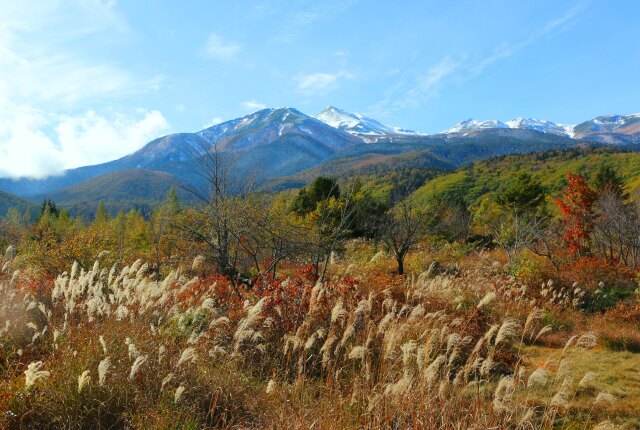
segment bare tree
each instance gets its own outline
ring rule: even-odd
[[[535,228],[530,230],[533,238],[527,246],[530,251],[539,256],[546,258],[558,273],[561,263],[558,257],[557,252],[560,246],[560,238],[562,237],[562,233],[560,230],[560,225],[557,223],[550,222],[546,219],[540,219],[535,226]]]
[[[396,261],[398,274],[403,275],[405,270],[404,265],[405,259],[407,255],[419,242],[423,240],[428,230],[428,226],[425,212],[417,208],[413,198],[410,196],[400,200],[384,214],[379,224],[379,237],[392,253]]]
[[[189,221],[179,226],[191,237],[199,243],[204,243],[209,250],[208,259],[213,262],[218,272],[235,283],[238,273],[237,267],[239,247],[235,241],[239,234],[231,230],[234,226],[234,219],[241,208],[240,202],[243,192],[248,192],[248,188],[242,189],[237,181],[230,174],[233,163],[231,157],[222,153],[214,142],[212,145],[194,149],[193,154],[198,168],[192,173],[199,179],[193,183],[178,183],[179,186],[194,195],[201,203],[200,208]]]
[[[286,259],[292,258],[303,251],[304,247],[302,229],[289,221],[288,214],[280,213],[271,206],[269,201],[264,196],[248,195],[239,203],[244,207],[234,218],[234,226],[231,230],[239,246],[255,271],[263,275],[271,274],[272,278],[276,276],[278,264]]]
[[[619,261],[636,269],[640,263],[640,212],[637,204],[625,202],[621,193],[605,188],[600,194],[596,203],[596,213],[593,238],[596,250],[605,258],[612,262]]]
[[[512,270],[514,270],[518,261],[518,257],[523,249],[528,249],[539,255],[548,257],[555,266],[550,242],[547,240],[547,227],[548,217],[539,215],[523,213],[516,211],[512,211],[499,218],[497,223],[492,226],[494,239],[506,253]]]
[[[236,284],[245,280],[239,278],[243,271],[265,275],[269,273],[275,278],[279,263],[303,251],[302,228],[293,224],[284,216],[273,212],[267,199],[252,192],[257,175],[257,171],[250,176],[241,178],[234,172],[234,158],[229,154],[219,150],[218,145],[214,144],[207,148],[201,148],[194,153],[198,168],[194,173],[198,178],[195,184],[179,184],[182,188],[190,192],[202,203],[187,223],[183,223],[180,227],[196,242],[205,244],[209,251],[208,256],[218,271]]]

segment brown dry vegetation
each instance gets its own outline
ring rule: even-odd
[[[14,272],[7,263],[0,281],[0,428],[339,428],[448,429],[638,428],[640,419],[640,356],[627,346],[638,342],[638,306],[633,298],[603,314],[579,311],[567,289],[525,283],[506,273],[501,252],[464,252],[449,246],[412,253],[406,264],[414,274],[406,277],[391,275],[392,258],[364,241],[350,243],[342,260],[334,262],[326,281],[317,284],[307,270],[291,266],[275,279],[264,280],[237,295],[230,283],[219,276],[196,275],[189,269],[177,269],[158,281],[141,261],[124,268],[94,266],[90,271],[74,267],[43,288],[31,288],[28,271]]]
[[[88,227],[47,201],[36,224],[24,225],[15,217],[0,226],[0,245],[11,244],[0,264],[0,428],[21,428],[424,429],[602,429],[640,427],[640,306],[638,288],[640,206],[626,198],[621,179],[607,165],[600,168],[596,189],[574,174],[556,204],[562,209],[560,218],[547,214],[545,188],[528,174],[519,174],[505,191],[472,210],[456,190],[422,205],[403,193],[391,193],[389,202],[381,203],[354,183],[341,188],[334,179],[321,177],[295,195],[236,195],[230,192],[215,152],[207,160],[213,192],[199,207],[182,208],[174,193],[146,219],[134,211],[111,219],[103,208]]]

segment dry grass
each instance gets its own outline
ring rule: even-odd
[[[220,279],[210,285],[179,270],[156,282],[141,261],[120,270],[95,266],[87,272],[75,268],[59,277],[50,291],[38,294],[17,287],[19,275],[5,274],[0,280],[0,428],[380,428],[451,429],[474,428],[587,428],[607,419],[632,426],[638,410],[640,358],[634,353],[603,350],[599,341],[585,330],[548,324],[548,315],[563,304],[548,307],[537,293],[500,272],[489,256],[477,256],[454,270],[434,266],[415,256],[414,266],[427,267],[422,274],[405,279],[383,274],[384,256],[371,258],[363,250],[360,265],[338,264],[330,281],[316,285],[299,276],[254,288],[238,301]],[[567,347],[546,348],[535,344],[558,335],[559,329],[564,337],[576,336]]]
[[[629,428],[637,428],[640,423],[640,355],[632,352],[618,352],[599,348],[588,350],[572,349],[569,353],[565,353],[560,349],[529,347],[524,350],[526,357],[526,362],[532,365],[542,366],[550,370],[557,375],[555,382],[557,386],[567,379],[571,380],[572,399],[571,406],[573,415],[580,417],[587,417],[590,422],[598,422],[613,417],[625,422]],[[610,401],[595,401],[602,392],[613,396]]]

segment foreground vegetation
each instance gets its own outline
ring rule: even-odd
[[[492,191],[470,202],[469,186],[445,187],[422,197],[406,179],[377,193],[358,183],[340,183],[322,176],[300,191],[268,196],[236,191],[213,153],[205,170],[212,186],[197,207],[184,208],[173,192],[152,214],[122,213],[112,218],[103,206],[89,225],[46,200],[34,225],[14,210],[0,225],[0,246],[8,248],[0,263],[0,428],[376,428],[405,429],[518,428],[522,429],[640,428],[640,303],[638,295],[639,212],[630,179],[605,159],[595,166],[591,175],[568,173],[559,189],[552,189],[534,175],[518,170]]]
[[[101,427],[176,428],[353,428],[585,428],[607,421],[637,427],[639,386],[637,378],[638,355],[624,350],[624,341],[637,341],[638,305],[622,306],[602,315],[588,315],[566,306],[550,304],[543,290],[531,291],[513,278],[504,275],[494,254],[464,258],[455,270],[432,265],[419,276],[408,279],[387,275],[391,263],[375,257],[356,266],[337,263],[334,276],[324,284],[315,283],[306,271],[257,284],[239,298],[228,281],[217,276],[192,277],[190,271],[175,271],[161,281],[148,277],[148,266],[139,262],[118,271],[96,265],[87,272],[75,266],[57,279],[51,291],[32,290],[27,277],[5,274],[0,293],[4,323],[2,349],[2,427],[97,428]],[[365,246],[353,252],[362,257],[374,251]]]

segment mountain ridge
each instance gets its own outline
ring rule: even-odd
[[[492,120],[478,120],[471,118],[458,123],[452,127],[437,134],[448,134],[467,133],[472,131],[494,129],[528,129],[575,138],[582,138],[602,134],[614,134],[635,137],[637,142],[640,135],[640,114],[614,115],[602,115],[575,125],[561,124],[546,120],[519,117],[508,121]]]
[[[640,144],[640,115],[603,115],[573,126],[558,125],[550,121],[519,118],[504,122],[493,120],[486,121],[468,120],[460,123],[448,131],[430,135],[392,127],[361,114],[349,112],[330,106],[314,116],[309,116],[294,108],[268,108],[191,133],[175,133],[154,139],[138,150],[119,159],[96,165],[67,170],[64,174],[43,179],[0,179],[0,189],[24,198],[47,196],[96,177],[126,170],[139,169],[167,173],[174,181],[195,183],[197,165],[215,147],[230,163],[232,173],[239,177],[253,175],[261,182],[290,176],[317,167],[331,159],[352,158],[368,154],[395,154],[417,151],[424,160],[442,160],[453,167],[498,155],[568,147],[586,142],[609,145]]]

